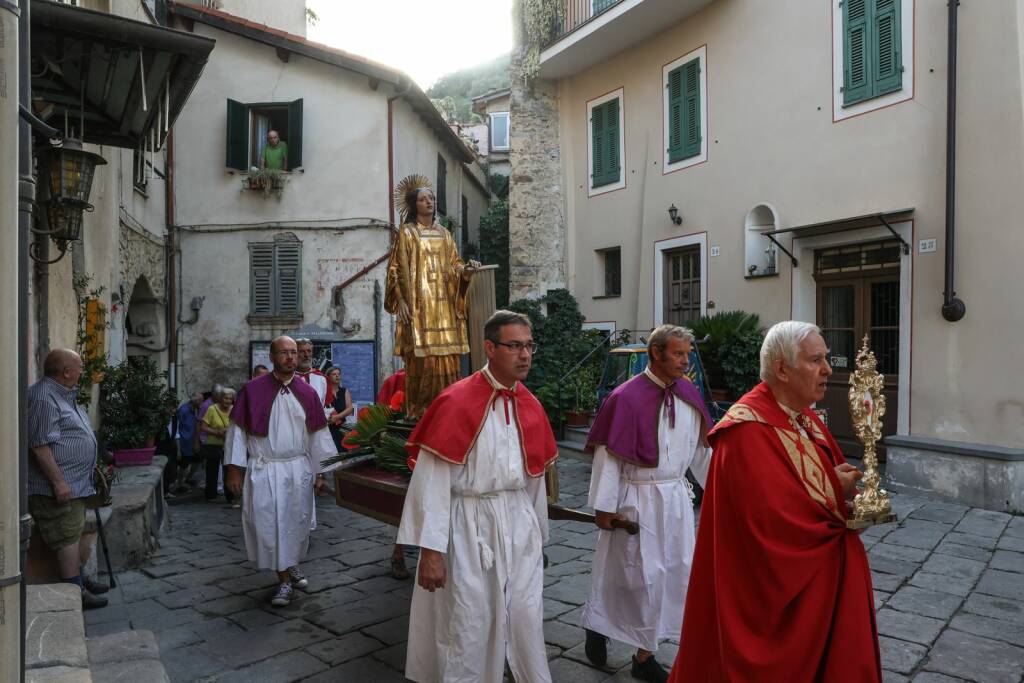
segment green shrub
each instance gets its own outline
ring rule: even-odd
[[[161,372],[154,361],[141,357],[131,357],[119,365],[107,367],[100,385],[100,397],[99,406],[101,418],[100,434],[103,441],[113,450],[144,447],[167,423],[176,405],[176,398],[165,389],[165,373]]]
[[[755,386],[759,381],[760,360],[759,356],[764,337],[763,331],[759,330],[739,332],[726,338],[719,347],[720,360],[725,383],[733,399],[737,399]]]
[[[698,346],[709,386],[720,390],[727,386],[723,368],[721,346],[733,336],[759,331],[761,327],[758,315],[739,310],[720,312],[710,316],[703,316],[693,323],[692,328],[698,340],[708,337],[708,341]]]

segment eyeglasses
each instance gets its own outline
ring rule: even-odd
[[[524,349],[527,350],[530,355],[535,354],[539,348],[538,343],[533,342],[526,344],[515,342],[508,343],[504,342],[493,342],[494,344],[506,347],[515,354],[520,354]]]

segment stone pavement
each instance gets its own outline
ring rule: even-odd
[[[312,535],[309,557],[303,565],[311,587],[285,610],[267,604],[275,579],[271,572],[257,572],[245,558],[238,511],[225,505],[186,501],[170,506],[168,524],[155,557],[140,571],[123,573],[108,608],[85,613],[88,638],[134,629],[154,631],[164,666],[173,682],[401,682],[412,584],[391,579],[387,570],[395,529],[335,506],[331,497],[318,499],[319,528]],[[1020,682],[1024,673],[1024,518],[902,495],[893,498],[901,524],[873,528],[863,535],[872,566],[886,680],[934,683],[957,681]],[[545,586],[545,630],[553,678],[558,683],[629,681],[629,647],[612,644],[608,671],[589,667],[583,652],[584,631],[579,626],[581,607],[587,596],[596,529],[577,522],[552,522]],[[559,464],[563,503],[579,508],[585,504],[589,464],[565,457]],[[670,666],[678,647],[666,642],[658,652],[659,660]]]

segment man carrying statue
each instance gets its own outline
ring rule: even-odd
[[[402,358],[406,369],[405,412],[410,419],[418,419],[432,400],[445,388],[459,379],[460,355],[469,352],[466,324],[466,294],[470,280],[480,264],[475,261],[462,262],[450,232],[437,222],[435,196],[429,180],[422,175],[410,175],[401,181],[394,191],[395,207],[400,211],[402,223],[398,231],[389,257],[384,305],[386,311],[396,316],[395,346],[394,353]]]

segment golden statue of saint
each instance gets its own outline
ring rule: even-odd
[[[402,358],[406,369],[405,412],[411,418],[419,418],[431,401],[446,387],[459,379],[461,354],[469,352],[466,324],[466,297],[469,281],[480,264],[471,261],[466,265],[459,256],[455,243],[448,230],[436,222],[435,196],[427,178],[413,174],[404,179],[395,190],[395,203],[403,218],[389,256],[384,308],[397,317],[394,353]]]

